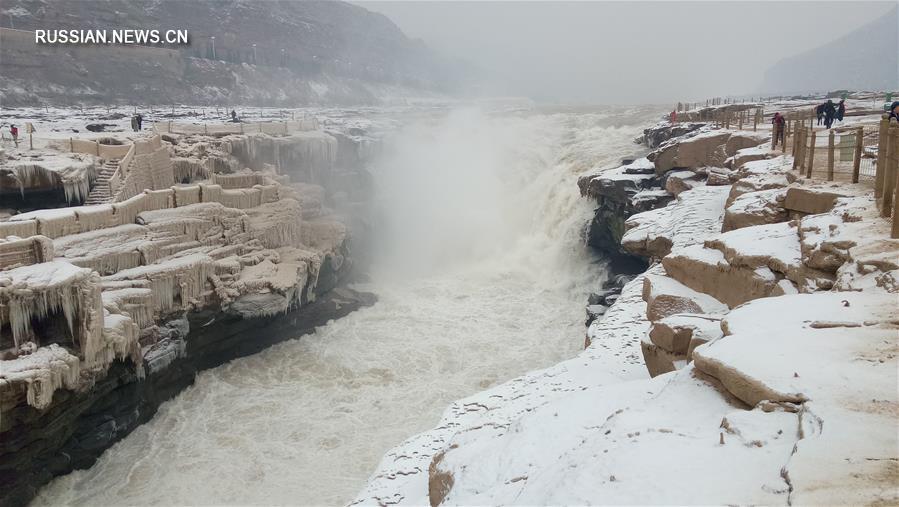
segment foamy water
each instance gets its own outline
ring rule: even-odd
[[[608,113],[488,116],[477,111],[460,111],[407,128],[396,136],[374,175],[379,185],[379,245],[372,283],[360,288],[378,293],[379,302],[305,336],[200,374],[195,384],[161,407],[155,418],[107,451],[92,468],[59,478],[43,489],[35,504],[129,505],[238,504],[345,504],[359,491],[385,451],[407,438],[434,425],[450,402],[524,373],[573,356],[583,346],[585,294],[598,288],[605,276],[603,266],[582,247],[580,233],[591,213],[590,204],[577,196],[576,176],[595,165],[609,165],[635,148],[631,142],[642,119]]]

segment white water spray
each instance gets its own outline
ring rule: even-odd
[[[609,165],[631,149],[638,127],[615,127],[609,114],[487,115],[477,111],[461,111],[398,132],[376,174],[383,227],[372,284],[361,288],[378,293],[379,302],[303,337],[199,374],[196,384],[162,406],[156,417],[106,452],[93,467],[55,480],[42,491],[35,504],[143,505],[224,504],[342,504],[353,498],[387,449],[433,425],[450,402],[526,372],[571,357],[583,346],[585,294],[600,287],[604,270],[584,248],[579,234],[590,215],[590,204],[577,196],[576,176],[597,165]]]

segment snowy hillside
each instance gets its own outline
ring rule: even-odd
[[[419,42],[409,39],[387,17],[344,2],[314,2],[229,0],[225,1],[112,0],[107,2],[42,0],[17,0],[4,3],[2,11],[4,56],[0,64],[0,98],[8,105],[127,103],[154,104],[188,103],[197,104],[371,104],[388,95],[419,96],[453,90],[454,65]],[[106,29],[123,27],[160,30],[187,29],[190,44],[170,46],[35,45],[32,31],[36,29]]]

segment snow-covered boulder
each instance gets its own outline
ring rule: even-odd
[[[745,149],[758,148],[760,144],[769,142],[769,135],[754,132],[744,131],[736,131],[730,135],[726,142],[725,149],[726,154],[730,157],[735,157],[741,150]]]
[[[772,188],[772,189],[753,191],[740,194],[726,207],[722,227],[722,232],[758,225],[785,222],[788,218],[788,212],[783,205],[786,194],[786,190],[782,188]]]
[[[647,274],[643,281],[643,299],[647,303],[646,316],[652,322],[658,321],[674,314],[687,313],[697,313],[708,314],[725,313],[728,309],[725,305],[708,295],[694,290],[669,277],[658,274]]]
[[[787,191],[784,206],[789,210],[809,214],[816,214],[828,212],[834,207],[838,198],[848,196],[845,194],[839,193],[829,190],[825,190],[820,188],[792,186]]]
[[[750,132],[740,131],[734,132],[717,130],[707,131],[686,139],[676,140],[662,146],[649,157],[654,162],[657,174],[662,174],[674,168],[695,168],[707,166],[713,166],[724,167],[728,158],[733,156],[741,149],[757,146],[766,140],[765,136]]]
[[[698,346],[722,337],[721,322],[721,314],[680,313],[671,315],[654,322],[649,334],[652,343],[666,350],[679,354],[685,354],[689,360],[692,350]]]
[[[720,250],[706,248],[702,245],[694,245],[675,249],[661,261],[668,275],[696,291],[708,294],[732,308],[750,300],[771,295],[778,283],[778,277],[767,267],[751,269],[731,265]]]
[[[725,162],[725,166],[732,169],[738,168],[748,162],[773,158],[777,156],[776,152],[772,151],[767,144],[737,150],[737,152]]]
[[[676,246],[684,246],[702,241],[720,231],[723,209],[728,191],[728,187],[699,187],[680,194],[675,202],[665,207],[633,215],[625,223],[626,230],[621,240],[622,248],[635,255],[656,259],[664,257]]]
[[[713,186],[726,185],[730,185],[734,176],[733,171],[725,168],[709,167],[711,168],[706,168],[706,172],[707,176],[706,185]]]
[[[726,145],[730,132],[712,131],[697,135],[688,139],[672,143],[661,148],[652,154],[650,158],[655,164],[657,174],[662,174],[674,168],[694,168],[706,166],[722,166],[727,157]]]
[[[672,171],[666,174],[665,183],[665,190],[676,196],[683,192],[704,185],[703,178],[699,176],[696,172],[687,170],[680,170],[678,171]]]

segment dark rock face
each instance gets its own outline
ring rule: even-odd
[[[587,318],[585,324],[588,328],[592,322],[604,315],[608,308],[612,306],[618,298],[624,286],[636,277],[634,274],[620,274],[612,277],[604,283],[601,290],[588,296],[588,303],[586,307]]]
[[[281,315],[248,319],[217,308],[210,308],[180,316],[163,325],[169,338],[145,358],[145,377],[139,379],[131,362],[117,362],[84,393],[58,389],[50,406],[42,412],[15,399],[0,400],[3,417],[0,423],[0,506],[26,505],[41,487],[54,477],[92,466],[103,451],[152,418],[161,404],[192,384],[197,373],[234,359],[256,353],[276,343],[312,332],[315,327],[374,303],[374,295],[337,287],[346,281],[349,271],[336,271],[324,267],[332,264],[325,261],[316,291],[317,299]]]
[[[638,273],[644,271],[648,265],[645,260],[627,253],[621,247],[621,239],[625,231],[625,222],[631,215],[667,205],[675,197],[661,189],[662,180],[654,175],[645,173],[645,168],[625,166],[618,169],[606,171],[582,177],[579,181],[582,195],[596,200],[597,207],[586,231],[588,245],[598,250],[610,259],[612,272],[617,273]]]

